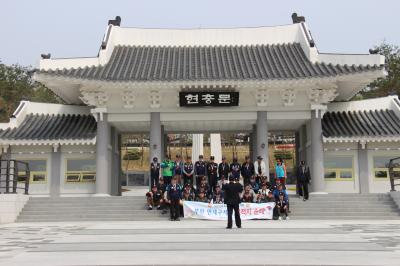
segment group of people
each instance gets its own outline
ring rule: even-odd
[[[275,202],[274,219],[288,219],[289,213],[289,198],[286,189],[286,179],[287,175],[285,163],[280,158],[276,161],[274,178],[269,178],[266,172],[266,166],[262,157],[258,156],[256,161],[252,163],[249,156],[245,156],[245,161],[241,165],[235,156],[230,164],[226,161],[226,157],[222,157],[222,162],[217,164],[212,155],[207,163],[201,154],[199,160],[193,163],[189,155],[184,162],[178,154],[174,162],[168,154],[161,163],[155,156],[150,167],[150,174],[151,190],[146,194],[149,211],[154,208],[161,209],[166,213],[169,206],[171,220],[178,220],[183,212],[182,201],[195,201],[216,204],[228,204],[228,218],[231,218],[232,211],[240,202],[257,203]],[[308,166],[302,160],[297,170],[297,178],[298,192],[304,200],[308,200],[308,184],[311,180]],[[235,194],[233,198],[228,195],[231,188],[228,187],[234,187]],[[229,225],[232,226],[232,220]]]

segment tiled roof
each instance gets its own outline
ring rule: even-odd
[[[18,127],[0,130],[0,139],[7,140],[53,140],[76,139],[93,139],[96,135],[97,124],[93,116],[89,115],[80,115],[60,114],[56,115],[42,114],[29,114]]]
[[[316,77],[328,77],[381,69],[381,66],[359,65],[336,65],[321,63],[311,63],[306,56],[299,43],[266,45],[244,46],[203,46],[193,47],[149,46],[116,46],[108,63],[103,66],[95,66],[80,68],[64,69],[41,71],[39,73],[67,76],[75,78],[115,81],[186,81],[209,80],[256,80],[279,79],[298,79]]]
[[[387,110],[352,111],[334,112],[326,112],[322,120],[323,136],[328,138],[345,137],[385,137],[400,136],[400,118],[395,114],[393,110],[385,109]]]

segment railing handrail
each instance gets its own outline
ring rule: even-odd
[[[400,160],[400,157],[396,157],[391,159],[390,158],[388,168],[389,172],[389,176],[391,188],[391,191],[396,191],[394,187],[400,185],[400,182],[399,184],[395,184],[394,180],[396,179],[400,179],[400,176],[399,178],[395,178],[393,174],[393,169],[398,167],[394,167],[394,161],[399,160]]]
[[[24,194],[28,194],[29,188],[30,174],[29,163],[22,161],[11,159],[2,159],[0,162],[0,189],[5,189],[4,193],[17,193],[17,189],[24,189]],[[21,177],[25,177],[24,187],[18,187],[18,179]],[[18,170],[20,164],[25,165],[25,174],[21,175]],[[10,189],[10,185],[12,182],[12,189]],[[3,182],[5,185],[3,186]]]

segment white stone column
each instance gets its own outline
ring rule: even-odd
[[[321,111],[317,110],[311,110],[311,122],[310,124],[311,134],[310,138],[311,142],[311,161],[312,161],[310,170],[311,174],[311,186],[313,192],[325,192],[324,167],[323,162],[323,158],[324,152],[323,152],[322,129],[322,116]]]
[[[359,144],[358,145],[358,163],[359,175],[358,173],[359,178],[360,192],[364,194],[369,193],[369,169],[368,154],[367,143],[363,144],[365,145]]]
[[[214,156],[215,160],[215,162],[219,164],[222,160],[222,152],[221,139],[221,135],[219,134],[210,134],[210,142],[211,152],[211,156]]]
[[[203,155],[203,134],[193,134],[192,141],[192,158],[193,162],[196,162],[198,160],[199,156],[199,155]]]
[[[162,140],[160,114],[159,112],[152,112],[151,114],[150,129],[150,162],[152,161],[153,157],[157,157],[159,161],[160,162],[161,162],[163,158],[161,153],[162,149]]]
[[[301,162],[300,155],[300,134],[299,130],[295,132],[295,147],[296,145],[295,154],[295,160],[296,158],[295,162],[296,164],[294,168],[295,170],[296,168],[296,167],[300,165],[300,160]]]
[[[111,127],[111,146],[112,148],[111,153],[112,169],[110,177],[111,175],[111,185],[110,192],[112,196],[120,196],[121,194],[121,169],[120,142],[120,135],[118,131],[115,127]]]
[[[257,113],[256,136],[257,147],[256,152],[256,157],[261,156],[265,162],[267,175],[269,176],[269,163],[268,142],[268,135],[267,116],[267,112],[265,111],[258,111]]]
[[[307,132],[306,125],[302,125],[299,130],[299,135],[298,133],[299,139],[299,161],[303,160],[309,165],[310,162],[307,161]]]
[[[108,116],[106,112],[102,114],[98,114],[97,125],[96,148],[96,194],[103,195],[109,195],[110,193],[111,176],[110,175],[111,171],[110,140],[110,127],[108,123]]]
[[[51,163],[50,170],[51,168],[50,185],[50,196],[53,197],[59,197],[60,192],[61,176],[61,146],[54,146],[51,155]]]
[[[257,158],[257,126],[253,124],[251,137],[252,139],[251,144],[252,154],[252,158],[251,158],[253,162],[255,162]]]

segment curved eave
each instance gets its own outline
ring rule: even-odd
[[[71,139],[49,140],[44,140],[24,139],[20,140],[10,139],[0,139],[0,146],[44,146],[65,145],[95,145],[96,143],[96,136],[95,138],[89,139]]]
[[[34,74],[34,79],[38,81],[45,81],[53,79],[56,79],[60,81],[67,81],[75,84],[86,83],[97,83],[102,82],[112,84],[119,84],[123,85],[130,84],[141,86],[160,84],[176,85],[189,84],[230,84],[247,83],[258,84],[289,82],[295,82],[322,81],[320,80],[329,81],[336,81],[342,77],[365,76],[365,74],[370,74],[371,78],[376,78],[386,76],[385,71],[383,67],[379,67],[379,68],[350,73],[346,73],[333,75],[291,78],[252,79],[209,79],[187,80],[123,80],[101,79],[95,79],[78,77],[53,73],[43,72],[39,71]]]
[[[344,143],[357,142],[361,143],[380,142],[400,142],[400,136],[385,136],[369,137],[365,137],[361,136],[359,137],[323,137],[323,142],[326,143]]]

